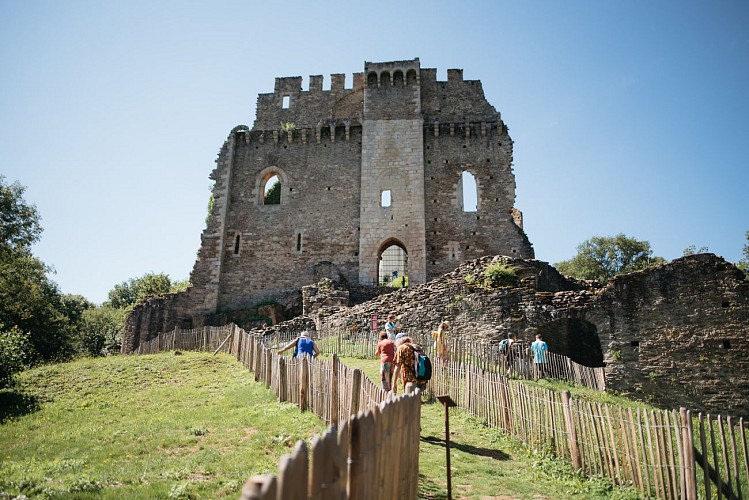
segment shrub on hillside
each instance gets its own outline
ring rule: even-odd
[[[14,375],[24,369],[27,363],[29,357],[28,353],[31,347],[28,338],[28,334],[21,331],[16,327],[6,330],[0,322],[0,388],[4,388],[11,384]]]
[[[79,336],[79,352],[91,356],[101,356],[119,353],[122,339],[122,331],[124,322],[125,310],[112,307],[106,305],[85,310],[82,315]]]

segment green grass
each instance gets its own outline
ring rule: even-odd
[[[22,494],[32,497],[77,498],[236,498],[246,479],[255,473],[276,473],[281,455],[288,453],[297,439],[307,439],[325,429],[324,424],[311,413],[301,413],[292,404],[279,404],[272,393],[254,381],[253,375],[228,355],[211,356],[205,353],[186,353],[182,356],[166,353],[157,355],[86,359],[64,364],[49,365],[22,373],[17,392],[0,391],[0,498]]]
[[[245,480],[253,474],[276,473],[280,456],[289,452],[297,439],[309,439],[325,427],[312,413],[301,413],[292,404],[279,404],[271,393],[231,356],[202,353],[168,354],[90,359],[36,368],[21,374],[17,390],[0,392],[0,499],[22,494],[38,498],[236,498]],[[564,461],[533,454],[495,428],[490,429],[464,411],[450,409],[452,482],[454,498],[637,498],[636,492],[614,488],[604,479],[586,479],[574,473]],[[428,401],[422,406],[419,498],[438,499],[447,498],[443,406]],[[362,370],[370,379],[378,380],[378,360],[346,358],[342,362]]]
[[[566,461],[533,453],[525,448],[517,441],[497,429],[489,428],[463,410],[452,408],[450,412],[451,469],[452,473],[451,480],[454,498],[574,499],[635,499],[641,497],[635,489],[615,488],[610,481],[602,478],[586,478],[574,472]],[[419,461],[419,498],[430,499],[447,499],[445,432],[445,420],[444,407],[437,402],[426,402],[422,405],[420,454]],[[373,381],[379,381],[379,361],[350,358],[342,358],[342,362],[353,368],[359,368]]]

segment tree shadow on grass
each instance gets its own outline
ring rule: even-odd
[[[451,441],[450,444],[451,449],[456,449],[469,454],[491,458],[495,460],[508,460],[512,457],[506,453],[500,450],[478,447],[470,445],[467,445]],[[440,446],[445,448],[445,441],[444,439],[432,436],[421,437],[421,440],[427,443]]]
[[[40,408],[40,404],[38,398],[32,395],[25,393],[22,389],[16,388],[8,388],[4,389],[0,389],[0,424],[4,423],[9,420],[15,418],[38,411]]]

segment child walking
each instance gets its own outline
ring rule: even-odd
[[[377,345],[376,354],[380,356],[380,369],[382,388],[386,391],[390,391],[392,384],[393,366],[395,351],[395,345],[394,341],[390,339],[386,331],[381,331],[379,335],[379,341]]]

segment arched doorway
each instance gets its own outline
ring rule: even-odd
[[[378,284],[383,285],[407,286],[408,253],[403,244],[396,240],[389,240],[383,244],[378,252]]]

